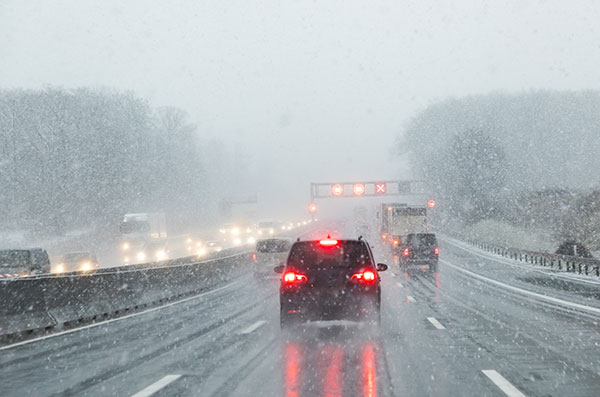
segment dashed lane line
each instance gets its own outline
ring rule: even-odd
[[[436,328],[440,330],[442,330],[446,329],[436,318],[432,317],[428,317],[427,320]]]
[[[173,375],[169,375],[165,376],[158,381],[152,384],[140,391],[130,397],[148,397],[152,395],[158,391],[162,389],[182,376],[178,374]]]
[[[244,335],[246,334],[249,334],[253,332],[265,324],[267,322],[264,320],[260,320],[250,326],[239,333]]]
[[[413,303],[415,302],[415,298],[413,296],[409,295],[407,295],[407,299],[409,302],[413,302]]]
[[[499,388],[509,397],[525,397],[525,395],[520,391],[499,373],[494,370],[482,370],[483,373]]]

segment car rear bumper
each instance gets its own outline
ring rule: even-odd
[[[297,293],[281,295],[281,314],[290,317],[296,317],[304,321],[354,319],[358,320],[378,311],[380,303],[379,295],[376,290],[371,291],[366,291],[350,296],[340,296],[324,294],[299,294]]]

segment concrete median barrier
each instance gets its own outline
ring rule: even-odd
[[[108,317],[114,317],[146,307],[159,305],[164,302],[212,288],[246,271],[251,258],[247,248],[236,248],[216,253],[205,260],[200,260],[196,257],[181,258],[159,263],[104,269],[88,273],[72,273],[68,274],[5,280],[0,281],[0,339],[3,343],[8,339],[25,334],[58,327],[71,326],[84,322],[96,321]]]

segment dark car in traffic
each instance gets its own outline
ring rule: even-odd
[[[0,250],[0,277],[4,278],[11,277],[16,277],[29,276],[39,274],[45,274],[50,273],[50,261],[47,253],[44,249],[36,248],[31,249],[12,249]]]
[[[379,323],[381,294],[380,279],[378,272],[386,270],[388,265],[375,263],[371,250],[367,242],[361,239],[353,240],[336,240],[329,237],[327,239],[295,242],[292,247],[286,264],[276,267],[275,271],[282,274],[280,289],[280,318],[282,329],[299,322],[326,320],[365,320]]]
[[[404,242],[400,251],[400,266],[402,271],[416,270],[428,272],[438,272],[439,249],[436,237],[434,233],[415,233],[413,234],[407,234],[404,238]]]

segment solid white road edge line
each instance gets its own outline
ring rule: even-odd
[[[507,380],[499,373],[494,370],[482,370],[483,373],[499,388],[509,397],[525,397],[525,395],[521,392]]]
[[[433,317],[428,317],[427,320],[436,328],[440,330],[446,329],[438,320]]]
[[[171,383],[181,377],[181,375],[167,375],[156,382],[147,387],[133,395],[130,397],[146,397],[150,396]]]
[[[489,253],[483,250],[482,253],[476,252],[480,248],[473,247],[459,240],[459,243],[451,241],[447,238],[444,238],[444,241],[458,248],[477,256],[503,264],[510,266],[540,273],[551,277],[555,277],[571,281],[580,282],[595,285],[600,285],[600,282],[573,277],[568,274],[556,273],[543,270],[535,267],[538,265],[523,265],[515,260],[497,258],[495,254]],[[465,244],[465,246],[461,245]]]
[[[539,299],[574,309],[590,312],[596,314],[600,314],[600,308],[593,307],[580,304],[541,294],[534,292],[509,285],[475,273],[452,264],[445,260],[440,259],[440,261],[457,270],[473,277],[515,292],[526,295],[532,296]]]
[[[145,314],[192,300],[200,298],[231,287],[239,283],[241,281],[236,281],[222,287],[212,290],[177,301],[173,302],[157,307],[134,313],[120,317],[99,322],[68,330],[59,332],[28,340],[0,347],[0,351],[28,344],[62,335],[68,334],[114,322]]]
[[[262,320],[258,321],[252,325],[240,332],[240,334],[249,334],[251,333],[266,323],[266,321],[265,320]]]

